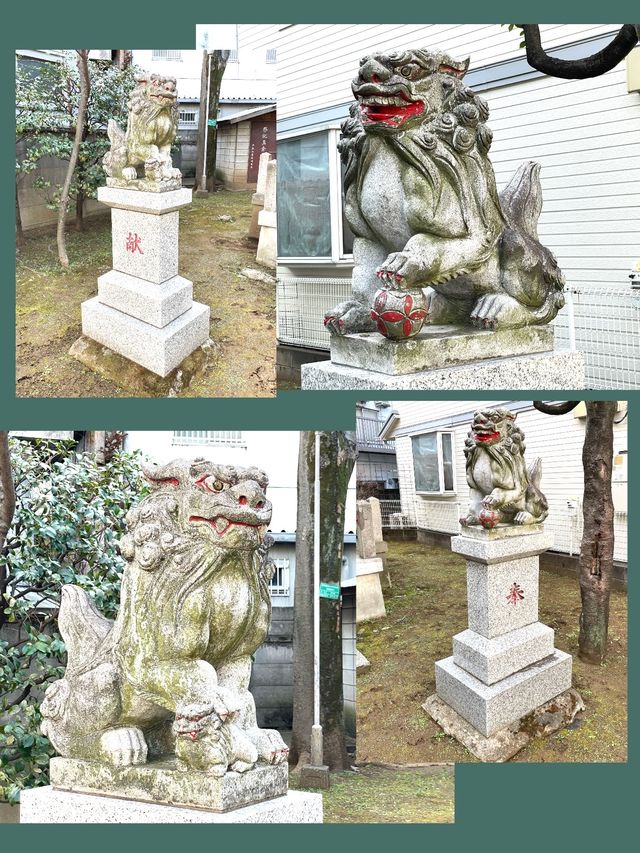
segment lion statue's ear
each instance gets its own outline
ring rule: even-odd
[[[467,71],[470,63],[470,57],[461,62],[457,62],[446,56],[438,67],[439,72],[461,79],[463,78]]]

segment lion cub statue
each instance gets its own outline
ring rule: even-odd
[[[147,763],[148,759],[174,757],[177,768],[224,776],[229,770],[244,773],[260,763],[277,764],[287,761],[288,749],[277,731],[257,727],[255,703],[249,689],[253,654],[266,638],[272,612],[268,584],[275,568],[267,553],[273,539],[266,533],[273,509],[266,496],[267,476],[256,468],[238,468],[196,459],[143,468],[153,491],[127,514],[128,531],[119,544],[127,563],[122,581],[120,608],[115,623],[101,615],[81,587],[64,585],[58,623],[67,648],[68,662],[64,678],[48,686],[42,706],[42,731],[62,756],[102,761],[117,767]]]
[[[171,189],[180,188],[182,175],[179,170],[172,166],[171,149],[177,135],[178,121],[176,79],[155,74],[139,74],[136,78],[136,85],[130,97],[127,128],[124,132],[113,118],[108,123],[107,134],[112,146],[103,159],[103,166],[108,177],[107,185],[145,189],[150,183],[154,188]]]
[[[523,433],[515,424],[515,415],[507,409],[489,409],[476,412],[465,443],[466,475],[470,491],[470,503],[468,514],[460,520],[462,526],[480,525],[489,529],[499,525],[528,525],[542,523],[548,515],[548,502],[539,487],[541,476],[541,460],[537,458],[528,469],[524,458],[525,446]]]
[[[504,190],[498,195],[493,169],[488,156],[493,134],[487,125],[488,103],[462,82],[470,61],[459,62],[439,50],[417,49],[364,56],[351,87],[356,100],[343,126],[339,147],[344,166],[344,210],[354,236],[352,298],[325,315],[325,324],[334,335],[376,330],[371,311],[377,289],[423,291],[428,324],[472,325],[484,329],[512,328],[550,323],[564,303],[564,278],[551,252],[540,244],[536,228],[542,205],[538,163],[523,163]]]

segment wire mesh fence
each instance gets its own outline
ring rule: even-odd
[[[586,364],[586,386],[593,389],[640,389],[640,287],[593,286],[566,289],[567,305],[555,320],[557,350],[574,348],[584,353]],[[306,278],[283,276],[278,279],[278,299],[277,318],[278,338],[282,343],[329,350],[329,335],[323,325],[323,317],[332,307],[350,297],[350,278]]]

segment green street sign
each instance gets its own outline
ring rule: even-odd
[[[211,127],[216,127],[217,125],[217,119],[208,119],[207,124]]]
[[[321,598],[324,598],[336,600],[340,598],[340,585],[333,583],[320,583],[319,594]]]

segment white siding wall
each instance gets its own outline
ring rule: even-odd
[[[583,477],[581,456],[584,439],[585,418],[575,418],[573,413],[561,416],[548,416],[531,409],[517,413],[517,422],[526,435],[526,458],[530,464],[537,456],[542,459],[542,490],[549,501],[550,511],[547,526],[555,535],[555,550],[575,553],[579,547]],[[458,503],[463,514],[467,508],[469,492],[466,480],[463,447],[470,424],[466,422],[453,427],[456,486],[456,495],[449,497],[438,496],[431,498],[416,494],[414,478],[411,436],[396,437],[396,448],[402,509],[412,523],[420,527],[455,533],[458,529],[456,521]],[[397,401],[391,404],[400,414],[399,429],[484,407],[509,406],[506,401],[455,401],[419,402]],[[617,513],[615,559],[626,560],[627,544],[626,499],[626,480],[613,488]],[[614,427],[614,452],[627,451],[627,419]],[[567,502],[575,502],[575,510],[569,510]],[[422,428],[418,432],[430,431]],[[620,419],[622,411],[615,418]]]

